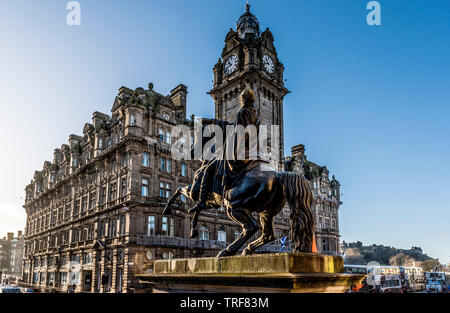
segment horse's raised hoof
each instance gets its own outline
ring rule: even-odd
[[[170,204],[166,204],[166,205],[162,213],[164,215],[170,215],[172,211],[172,206]]]
[[[191,230],[190,238],[196,238],[198,235],[198,230],[194,229]]]
[[[229,251],[226,249],[224,249],[220,251],[216,257],[218,258],[220,257],[224,257],[229,255]]]

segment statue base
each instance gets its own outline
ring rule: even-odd
[[[353,285],[359,284],[366,275],[344,273],[344,263],[342,257],[310,253],[278,253],[276,254],[260,254],[248,256],[239,256],[216,258],[202,258],[163,260],[157,260],[154,264],[154,273],[137,275],[140,282],[152,292],[235,292],[252,293],[265,292],[298,293],[341,293],[346,291]]]

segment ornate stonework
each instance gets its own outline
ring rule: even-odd
[[[180,123],[193,127],[193,119],[186,119],[187,86],[176,86],[168,95],[159,94],[150,83],[147,88],[120,88],[112,106],[111,115],[94,111],[91,123],[85,124],[80,135],[70,135],[67,143],[54,150],[53,160],[44,162],[42,170],[35,172],[32,180],[26,187],[25,209],[27,214],[23,274],[24,283],[36,287],[66,291],[73,284],[76,291],[105,292],[134,292],[139,286],[136,274],[151,273],[155,259],[214,256],[238,235],[240,227],[228,219],[222,209],[202,213],[199,222],[200,239],[189,239],[191,216],[184,212],[194,204],[184,199],[175,203],[174,216],[165,216],[161,214],[168,197],[179,187],[190,184],[199,165],[197,161],[184,162],[171,159],[170,148],[175,139],[171,133],[172,128]],[[231,120],[237,110],[239,94],[247,85],[256,91],[256,102],[262,124],[280,125],[280,146],[283,147],[283,99],[288,92],[283,83],[283,66],[278,59],[273,37],[268,29],[260,34],[258,25],[248,11],[239,23],[238,32],[232,30],[228,33],[220,60],[214,67],[214,86],[210,93],[214,99],[216,118]],[[339,242],[338,210],[340,203],[339,181],[328,179],[328,170],[307,160],[304,154],[304,146],[293,147],[291,157],[287,159],[287,169],[303,173],[311,182],[316,200],[315,213],[317,218],[316,241],[319,252],[337,255]],[[275,232],[278,238],[289,235],[289,210],[283,210],[275,219]],[[279,252],[280,245],[269,245],[265,251]],[[284,151],[280,149],[280,160],[284,160]],[[233,54],[237,60],[226,63]],[[285,170],[281,162],[274,167]]]

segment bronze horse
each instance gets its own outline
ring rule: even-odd
[[[315,220],[311,208],[313,197],[309,182],[303,175],[292,172],[278,172],[266,163],[259,162],[234,183],[231,189],[225,190],[219,179],[215,179],[208,198],[207,205],[212,208],[218,208],[224,205],[228,217],[242,226],[242,233],[226,248],[218,253],[217,257],[235,255],[244,244],[261,228],[261,236],[246,247],[241,254],[245,255],[250,254],[260,247],[276,239],[273,228],[273,218],[282,210],[287,200],[290,210],[290,235],[294,245],[294,252],[312,252]],[[198,188],[190,186],[180,187],[168,201],[162,214],[170,214],[174,201],[182,194],[194,201],[198,201]],[[195,212],[191,232],[191,237],[196,236],[196,224],[200,212]],[[259,212],[260,224],[252,216],[252,212]]]

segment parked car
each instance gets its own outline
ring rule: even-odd
[[[24,288],[22,291],[22,293],[40,293],[40,290],[39,289],[29,288]]]
[[[3,293],[21,293],[21,291],[19,287],[9,286],[4,286],[6,287],[1,287],[0,292]]]

